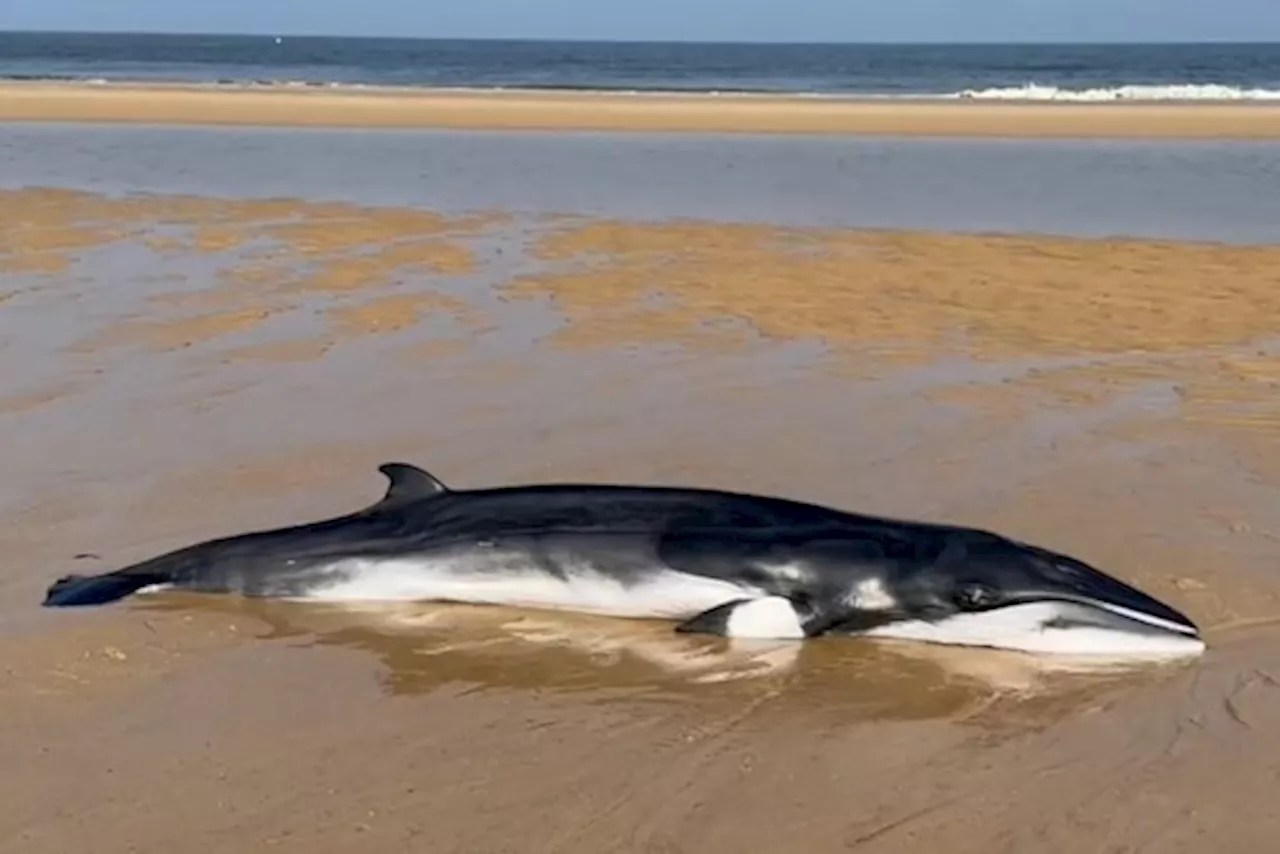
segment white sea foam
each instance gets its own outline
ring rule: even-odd
[[[1096,88],[1071,88],[1028,83],[1018,86],[963,90],[950,96],[955,98],[981,100],[1093,102],[1126,101],[1280,101],[1280,89],[1248,88],[1217,84],[1194,84],[1152,85],[1136,84]]]

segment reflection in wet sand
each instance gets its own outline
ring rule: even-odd
[[[767,701],[775,713],[844,721],[964,719],[998,707],[1010,718],[1027,714],[1041,721],[1065,713],[1108,691],[1163,678],[1178,665],[1117,663],[1085,658],[1030,656],[1013,652],[904,642],[827,638],[804,642],[727,639],[676,634],[670,622],[608,619],[565,612],[438,604],[321,605],[190,594],[167,594],[140,598],[142,610],[225,612],[258,620],[268,627],[261,640],[293,639],[308,646],[353,648],[374,656],[383,668],[382,684],[391,695],[422,695],[446,688],[468,692],[504,689],[578,695],[594,702],[678,701],[682,703],[741,704],[745,709]]]

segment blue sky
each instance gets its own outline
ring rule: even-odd
[[[788,41],[1206,41],[1221,40],[1280,41],[1280,0],[0,0],[0,29],[48,29],[466,37],[569,38]]]

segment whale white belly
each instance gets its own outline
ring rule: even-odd
[[[675,619],[689,617],[731,600],[766,595],[757,587],[660,568],[626,584],[587,565],[574,567],[562,577],[527,564],[512,563],[499,569],[460,559],[417,560],[413,559],[381,560],[350,559],[328,568],[308,591],[292,598],[324,602],[442,601],[565,610],[619,617]]]

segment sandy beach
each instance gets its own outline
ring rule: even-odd
[[[892,135],[919,136],[1234,139],[1280,139],[1280,106],[1227,103],[1171,104],[1006,104],[924,101],[876,101],[802,97],[455,91],[327,87],[315,90],[278,86],[199,87],[176,85],[37,83],[0,83],[0,121],[155,123],[305,127],[438,128],[485,130],[545,130]]]
[[[1280,443],[1280,243],[866,228],[443,204],[447,194],[413,189],[417,202],[359,201],[296,184],[263,191],[160,192],[112,166],[109,189],[7,179],[0,198],[0,441],[6,449],[0,488],[0,698],[0,789],[0,850],[46,852],[671,852],[872,852],[1251,852],[1269,850],[1280,825],[1272,791],[1280,765]],[[689,484],[767,492],[861,511],[984,526],[1077,555],[1185,610],[1205,631],[1210,650],[1195,662],[1104,671],[1005,653],[847,640],[745,645],[672,634],[670,626],[500,609],[423,606],[357,610],[162,593],[100,610],[46,611],[37,606],[52,578],[126,564],[191,541],[345,512],[375,500],[384,486],[375,466],[391,458],[414,462],[459,488],[560,479]],[[1,117],[51,120],[248,121],[270,109],[282,123],[520,127],[540,115],[545,127],[677,127],[1026,134],[1123,127],[1152,133],[1271,135],[1272,112],[1251,108],[796,105],[788,116],[753,105],[630,102],[583,118],[574,98],[366,95],[14,86],[0,89]],[[191,147],[188,162],[159,166],[140,135],[116,144],[165,175],[280,172],[261,137],[236,137],[247,153],[233,165]],[[650,167],[634,183],[680,183]],[[422,162],[452,163],[423,145]]]

